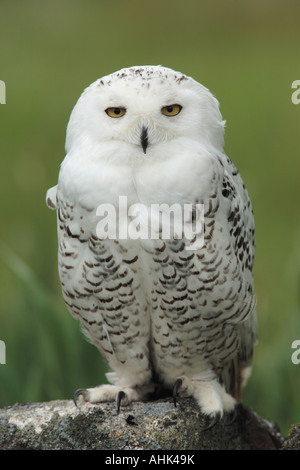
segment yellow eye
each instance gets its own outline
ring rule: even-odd
[[[111,108],[107,108],[105,111],[109,117],[114,118],[119,118],[125,115],[126,111],[126,108],[122,107],[109,107]]]
[[[161,110],[162,114],[166,115],[167,116],[175,116],[179,114],[182,108],[182,106],[177,104],[171,104],[173,105],[168,105],[163,107]]]

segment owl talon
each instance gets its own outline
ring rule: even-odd
[[[228,426],[232,425],[235,421],[237,417],[237,407],[235,406],[231,414],[231,418],[229,422],[230,423],[225,424]]]
[[[118,392],[117,399],[117,411],[118,415],[120,411],[121,401],[122,399],[126,397],[126,393],[122,390]]]
[[[77,389],[74,394],[73,396],[73,400],[76,407],[78,406],[77,401],[77,400],[79,396],[83,396],[84,400],[86,401],[88,393],[89,392],[85,389]]]
[[[175,383],[173,389],[173,400],[175,408],[177,406],[177,402],[176,400],[178,392],[178,389],[182,386],[183,380],[180,378],[178,378]]]
[[[216,424],[218,424],[221,418],[221,413],[219,412],[217,412],[215,416],[206,427],[203,428],[202,431],[206,431],[213,428]]]

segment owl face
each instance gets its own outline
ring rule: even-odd
[[[73,146],[81,146],[82,142],[95,148],[99,145],[117,143],[120,149],[130,149],[134,154],[144,158],[148,158],[159,150],[160,145],[182,138],[200,142],[204,145],[222,148],[223,144],[223,130],[224,126],[217,101],[207,89],[191,78],[167,68],[159,66],[145,66],[124,69],[99,79],[87,88],[81,96],[72,113],[68,124],[66,145],[68,153]]]

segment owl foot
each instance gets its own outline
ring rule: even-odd
[[[134,401],[141,401],[145,399],[149,393],[154,392],[154,385],[149,385],[130,387],[127,386],[123,387],[115,385],[110,385],[106,384],[93,388],[83,389],[79,389],[74,393],[73,400],[75,405],[78,406],[78,401],[79,397],[83,402],[95,403],[116,401],[117,409],[119,413],[121,405],[125,406],[129,404]]]
[[[213,428],[220,420],[225,412],[231,412],[233,416],[229,424],[232,424],[236,418],[236,402],[234,398],[226,392],[224,387],[220,385],[218,381],[214,379],[212,380],[202,380],[190,379],[184,376],[176,379],[173,389],[173,397],[174,405],[177,406],[177,396],[191,396],[195,398],[200,407],[203,414],[210,418],[210,423],[202,430],[208,430]]]

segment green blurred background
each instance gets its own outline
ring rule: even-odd
[[[300,42],[300,1],[252,0],[187,0],[115,1],[69,0],[0,0],[0,79],[6,82],[6,105],[0,105],[1,199],[0,337],[6,344],[6,365],[0,365],[0,407],[30,401],[40,401],[71,397],[75,389],[103,383],[106,367],[96,349],[85,340],[76,321],[69,315],[63,303],[57,272],[56,214],[48,210],[44,202],[46,190],[56,184],[60,164],[64,157],[65,130],[70,113],[82,90],[97,78],[126,66],[149,64],[162,64],[192,76],[209,88],[220,101],[223,118],[227,120],[225,151],[239,168],[251,196],[256,220],[257,248],[255,271],[259,333],[252,376],[243,394],[243,401],[263,416],[277,421],[285,434],[291,424],[300,420],[300,367],[291,362],[291,343],[300,337],[300,221],[299,213],[300,173],[299,137],[300,107],[291,103],[292,82],[300,78],[299,46]]]

